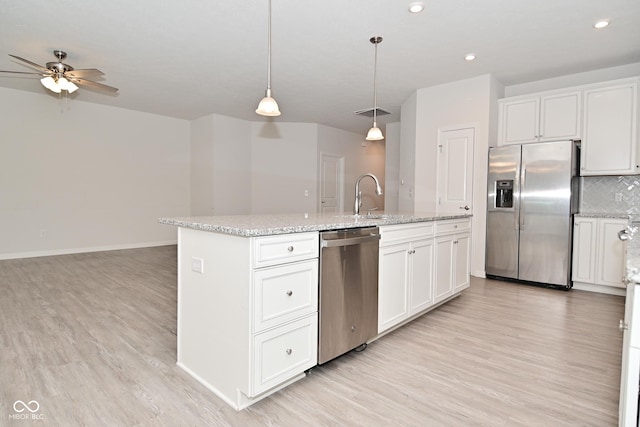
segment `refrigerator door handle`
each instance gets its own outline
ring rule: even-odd
[[[523,230],[525,227],[525,214],[524,209],[525,205],[524,201],[526,186],[526,168],[522,167],[521,175],[520,188],[520,201],[519,205],[520,209],[519,216],[519,222],[520,230]]]

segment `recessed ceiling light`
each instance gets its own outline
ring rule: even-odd
[[[596,21],[593,25],[593,27],[597,29],[601,29],[606,27],[609,25],[610,21],[607,19],[601,19],[603,20]]]
[[[409,6],[409,12],[414,13],[419,13],[423,11],[424,9],[424,4],[421,2],[411,2]]]
[[[476,55],[473,53],[468,53],[470,54],[465,55],[464,59],[467,61],[472,61],[476,59]]]

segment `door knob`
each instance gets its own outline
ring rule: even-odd
[[[470,211],[470,207],[467,205],[463,206],[465,207],[459,207],[459,209],[463,209],[468,211],[469,209]]]
[[[628,329],[628,325],[624,320],[620,319],[619,324],[619,330],[622,331],[623,331]]]

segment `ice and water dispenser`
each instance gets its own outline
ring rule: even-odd
[[[513,208],[513,188],[514,180],[496,180],[496,191],[495,208]]]

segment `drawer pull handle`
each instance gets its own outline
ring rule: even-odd
[[[286,292],[287,296],[292,296],[293,292],[290,290],[289,290]]]
[[[290,246],[287,248],[288,252],[292,252],[294,251],[294,247],[292,246]]]
[[[286,353],[287,355],[291,355],[292,353],[292,349],[290,348],[288,349],[286,349]]]

